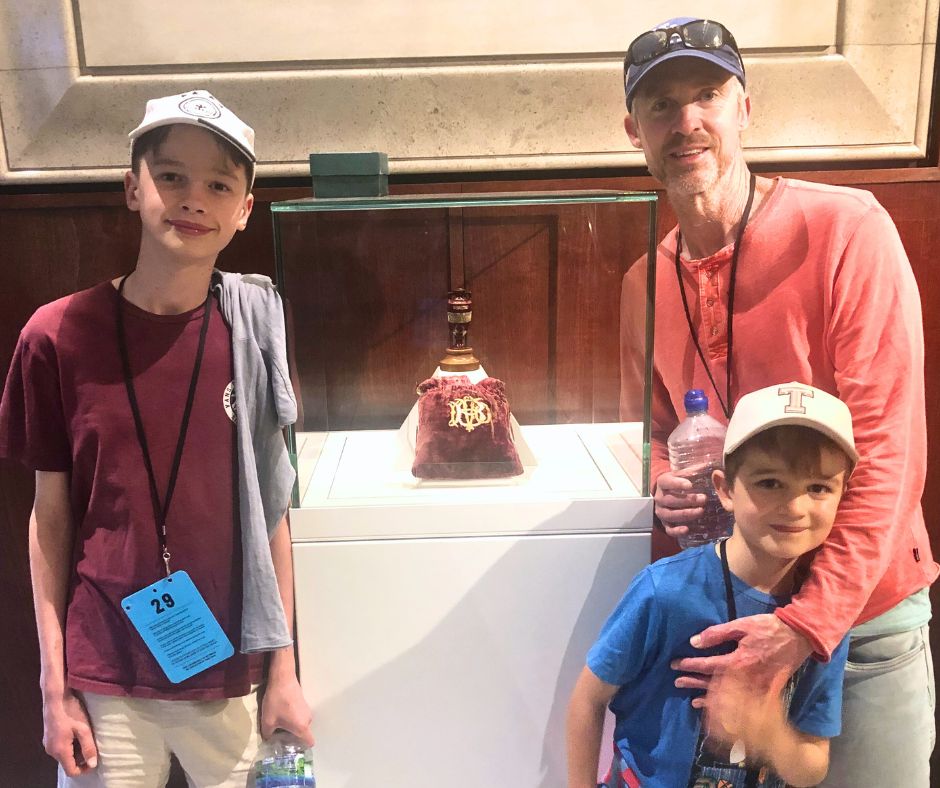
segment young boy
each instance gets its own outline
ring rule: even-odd
[[[752,717],[739,719],[739,708],[750,709],[757,704],[729,704],[731,676],[714,678],[725,683],[721,707],[673,684],[676,675],[669,665],[674,659],[694,652],[688,640],[707,626],[756,613],[767,613],[786,602],[799,582],[806,557],[828,537],[847,480],[857,460],[849,408],[829,393],[793,382],[758,390],[741,398],[731,418],[724,447],[725,470],[713,473],[713,481],[723,505],[736,516],[732,536],[718,544],[709,544],[654,563],[638,575],[591,650],[570,701],[567,730],[569,788],[595,788],[604,715],[608,703],[616,718],[614,764],[604,786],[653,788],[815,785],[827,774],[829,738],[840,733],[842,679],[848,641],[843,641],[827,664],[807,660],[781,694],[770,697]]]
[[[251,215],[255,155],[253,130],[205,90],[148,101],[144,121],[132,133],[132,167],[124,180],[127,208],[140,214],[142,231],[137,262],[131,273],[40,307],[21,332],[0,406],[0,455],[20,460],[36,471],[36,490],[29,535],[30,564],[40,648],[45,748],[60,763],[60,785],[165,786],[171,753],[176,755],[193,786],[244,786],[258,743],[258,686],[264,678],[264,652],[270,652],[260,717],[261,736],[284,727],[311,745],[310,714],[297,681],[290,633],[293,606],[290,543],[286,514],[293,477],[279,430],[293,420],[296,407],[287,381],[280,302],[269,280],[215,272],[216,258]]]

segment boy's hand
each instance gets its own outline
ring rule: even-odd
[[[44,731],[43,742],[46,752],[58,761],[67,776],[74,777],[96,768],[98,754],[87,713],[79,700],[70,690],[66,690],[62,696],[54,699],[45,699],[43,706]]]
[[[728,654],[705,657],[691,657],[675,660],[671,664],[672,668],[685,674],[676,679],[675,686],[682,688],[708,689],[710,677],[719,672],[732,671],[744,686],[750,686],[755,693],[780,692],[789,678],[811,653],[812,649],[807,640],[773,614],[758,614],[710,627],[692,638],[691,643],[696,648],[710,648],[728,641],[737,641],[737,648]]]
[[[691,700],[693,706],[704,710],[703,726],[707,734],[706,748],[718,757],[735,763],[745,760],[750,766],[769,765],[788,786],[815,786],[825,778],[829,762],[829,739],[804,733],[789,723],[781,691],[756,688],[749,684],[747,674],[725,669],[711,676],[708,694]]]
[[[754,763],[765,758],[777,732],[786,727],[786,714],[780,693],[757,693],[736,674],[732,671],[721,673],[713,677],[707,695],[692,699],[692,705],[705,711],[703,724],[708,736],[710,746],[716,755],[736,762],[747,755],[749,762]]]
[[[289,674],[282,677],[269,676],[269,680],[263,696],[260,720],[261,737],[266,740],[278,729],[286,730],[295,735],[308,747],[314,745],[314,738],[310,728],[312,720],[311,711],[304,698],[299,682],[294,674]]]
[[[704,725],[710,739],[715,740],[725,746],[724,754],[736,744],[744,744],[747,754],[754,756],[762,745],[770,738],[769,734],[787,723],[781,695],[776,693],[756,692],[732,671],[720,673],[712,677],[708,694],[692,699],[692,707],[705,710]]]

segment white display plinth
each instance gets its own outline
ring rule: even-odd
[[[502,788],[562,786],[565,782],[564,720],[567,701],[590,644],[636,572],[649,562],[652,500],[641,496],[612,448],[639,436],[639,425],[536,425],[521,428],[538,464],[512,480],[423,483],[389,463],[397,450],[397,431],[297,434],[301,506],[291,511],[296,593],[296,613],[301,681],[314,713],[316,774],[322,788],[369,788],[379,785],[413,788]]]

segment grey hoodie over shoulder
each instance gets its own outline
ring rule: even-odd
[[[230,328],[232,336],[238,478],[238,494],[243,556],[242,617],[240,652],[247,653],[272,650],[290,645],[292,641],[280,596],[270,550],[270,538],[286,513],[295,479],[282,431],[297,419],[297,406],[288,371],[284,314],[281,299],[271,279],[260,275],[244,275],[214,270],[212,277],[212,288],[219,299],[222,314]]]

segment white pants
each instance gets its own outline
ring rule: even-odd
[[[95,770],[76,778],[68,778],[59,769],[58,788],[164,788],[168,779],[171,753],[177,757],[192,788],[244,788],[249,784],[250,768],[259,746],[257,693],[257,689],[243,697],[210,701],[168,701],[109,696],[92,693],[79,693],[89,715],[98,752],[98,765]]]
[[[918,629],[897,634],[852,638],[844,679],[842,734],[831,740],[830,770],[819,788],[859,788],[863,786],[894,786],[906,788],[926,788],[930,785],[929,762],[935,743],[935,688],[928,629],[927,625]]]

